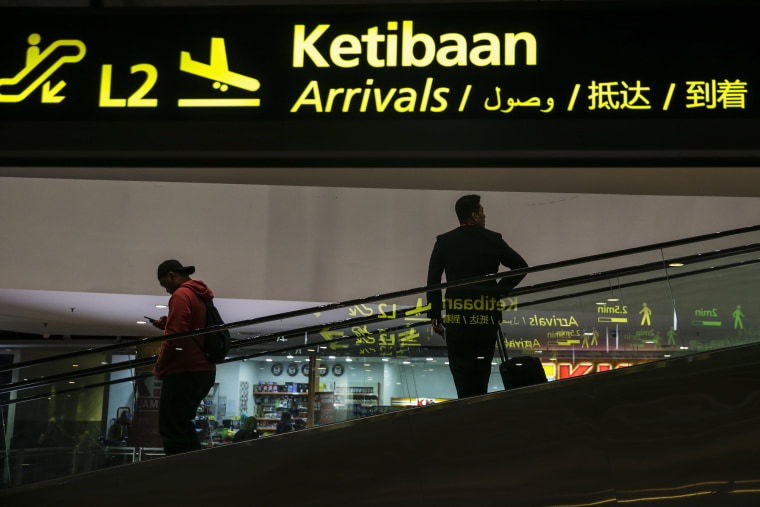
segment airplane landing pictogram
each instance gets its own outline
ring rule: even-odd
[[[248,91],[253,92],[259,89],[260,83],[257,79],[230,71],[228,64],[224,38],[212,37],[211,42],[210,60],[208,64],[193,60],[189,52],[183,50],[180,55],[180,71],[195,75],[213,81],[213,88],[225,92],[232,86]],[[179,99],[178,107],[256,107],[260,105],[260,99]]]

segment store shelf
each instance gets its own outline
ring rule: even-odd
[[[308,396],[308,393],[303,393],[283,392],[254,392],[253,395],[258,396]]]

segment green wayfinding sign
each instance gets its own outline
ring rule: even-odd
[[[702,3],[681,7],[651,3],[572,3],[537,4],[302,7],[279,8],[193,9],[5,9],[0,11],[0,132],[5,140],[0,148],[0,163],[35,163],[47,157],[51,163],[142,160],[150,163],[318,164],[489,164],[545,163],[667,157],[670,152],[693,158],[734,156],[758,157],[755,129],[759,117],[757,49],[752,23],[760,8],[745,2]]]

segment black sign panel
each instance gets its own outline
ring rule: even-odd
[[[760,118],[758,48],[752,25],[760,9],[746,3],[697,4],[687,8],[653,4],[552,4],[373,6],[221,9],[3,10],[0,19],[0,164],[120,163],[246,165],[394,165],[398,164],[479,165],[614,163],[650,161],[744,163],[759,158],[754,133]]]

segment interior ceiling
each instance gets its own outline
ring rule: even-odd
[[[386,0],[0,0],[0,6],[25,7],[108,7],[112,8],[125,7],[194,7],[217,6],[274,5],[319,5],[342,4],[382,4],[393,3]],[[414,3],[456,3],[460,4],[473,3],[501,3],[534,2],[538,0],[414,0]],[[628,0],[587,0],[585,1],[607,2],[624,1]]]
[[[138,324],[145,316],[156,318],[167,314],[167,310],[155,306],[168,304],[169,296],[84,293],[73,292],[0,289],[0,330],[51,337],[71,336],[130,337],[143,337],[158,336],[163,333],[149,324]],[[290,301],[244,300],[218,298],[214,301],[226,323],[240,321],[318,306],[323,303]],[[280,320],[234,330],[233,333],[246,335],[277,332],[316,323],[314,317],[310,315],[285,321]],[[14,345],[23,345],[23,341],[11,339]],[[0,340],[9,346],[8,338]]]
[[[387,188],[410,189],[495,191],[603,194],[760,197],[760,186],[746,184],[757,179],[757,167],[494,167],[458,167],[438,168],[434,167],[328,168],[301,167],[295,168],[143,167],[0,167],[0,177],[181,182],[359,188]]]

